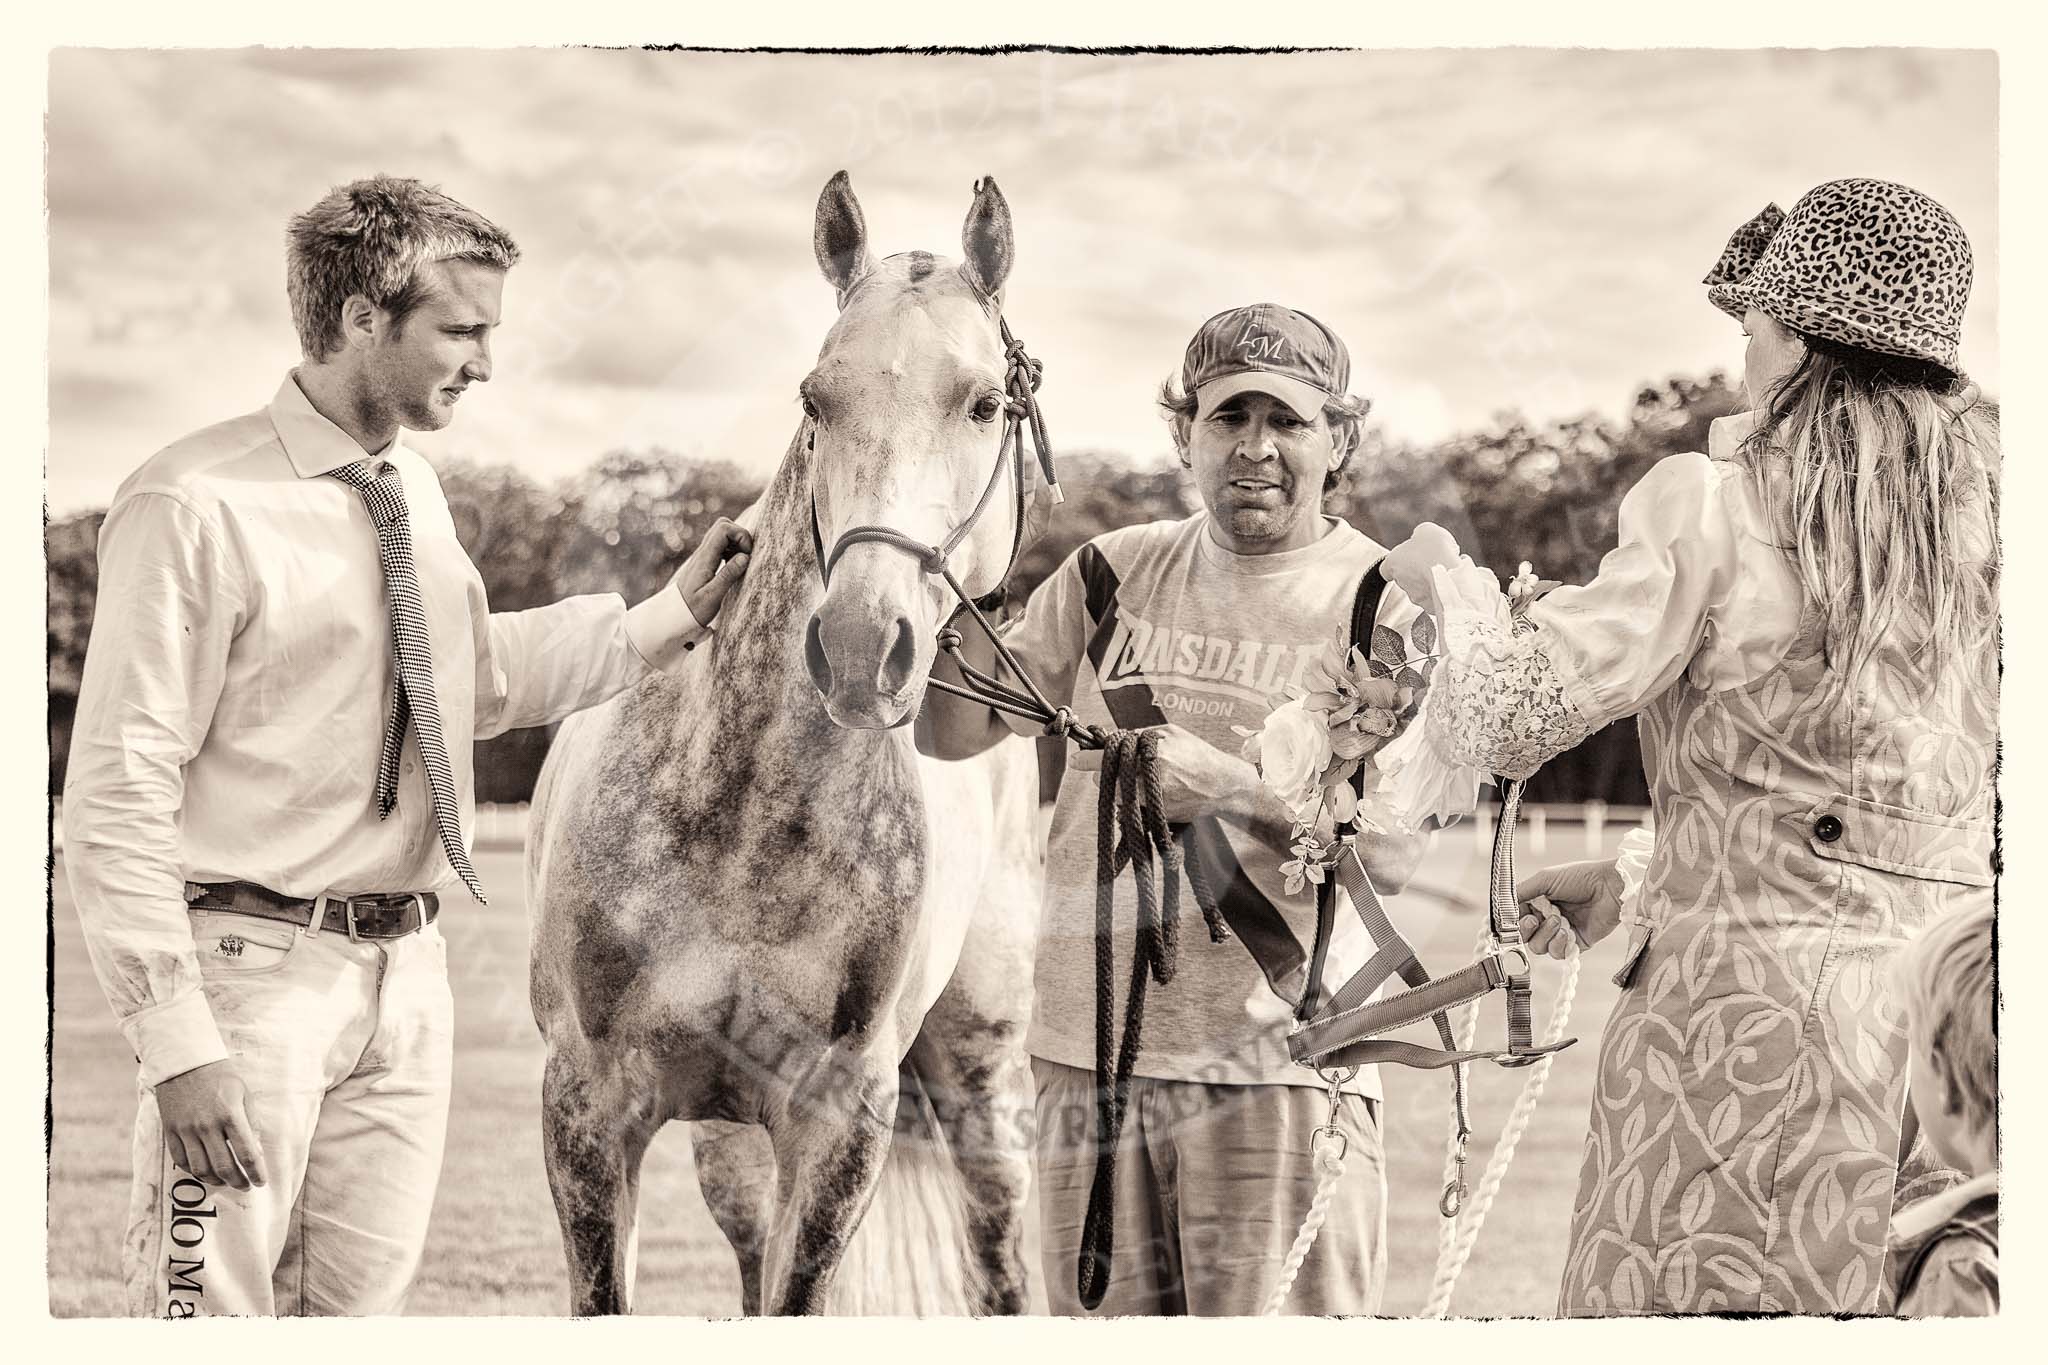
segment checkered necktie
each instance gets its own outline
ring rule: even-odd
[[[376,530],[381,564],[387,589],[398,676],[393,705],[385,732],[375,797],[380,818],[388,817],[396,802],[400,757],[408,716],[412,720],[427,775],[435,822],[448,861],[480,903],[486,899],[462,842],[455,779],[446,748],[433,681],[432,660],[425,612],[414,562],[406,500],[398,471],[387,463],[381,474],[373,476],[364,460],[336,467],[331,474],[360,493]]]

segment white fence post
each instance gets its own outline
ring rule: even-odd
[[[1585,847],[1588,854],[1598,856],[1602,850],[1607,812],[1607,803],[1601,799],[1585,802],[1584,819]]]
[[[1528,836],[1528,851],[1531,856],[1539,858],[1544,857],[1547,846],[1547,807],[1540,805],[1526,808],[1525,826]]]
[[[523,803],[511,805],[495,804],[478,804],[477,809],[477,837],[479,844],[501,847],[520,847],[524,842],[529,807]]]

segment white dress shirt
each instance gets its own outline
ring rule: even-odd
[[[268,408],[194,433],[151,458],[119,488],[99,535],[99,590],[73,730],[63,810],[67,872],[95,969],[150,1084],[227,1056],[201,991],[184,883],[247,880],[288,896],[438,890],[458,884],[436,833],[415,731],[408,726],[394,811],[380,820],[373,795],[395,678],[392,633],[376,536],[359,492],[326,473],[366,454],[350,436],[319,414],[289,375]],[[681,641],[702,632],[673,585],[629,611],[617,594],[577,596],[532,611],[491,613],[480,576],[461,546],[433,468],[396,440],[369,463],[389,462],[401,474],[465,843],[475,834],[471,739],[550,722],[609,697],[659,665],[679,666]]]

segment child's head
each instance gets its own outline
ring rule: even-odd
[[[1973,1175],[1995,1168],[1997,1086],[1994,911],[1989,905],[1938,917],[1906,946],[1897,968],[1906,1006],[1911,1052],[1908,1095],[1924,1132],[1940,1159]]]

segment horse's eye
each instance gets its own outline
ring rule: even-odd
[[[818,408],[814,401],[807,395],[801,395],[802,409],[807,419],[817,420],[819,416]]]
[[[972,416],[976,421],[984,423],[992,422],[1003,412],[1003,403],[996,395],[989,394],[981,397],[972,409]]]

